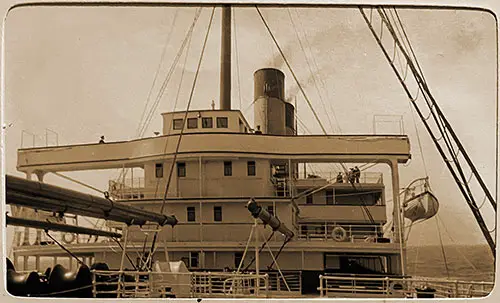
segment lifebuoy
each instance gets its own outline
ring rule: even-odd
[[[334,240],[340,242],[345,241],[347,237],[347,233],[345,229],[344,228],[340,226],[336,226],[332,231],[332,236]]]
[[[389,286],[389,293],[391,294],[395,294],[402,293],[404,289],[403,285],[401,283],[397,282],[391,282]]]
[[[65,233],[63,236],[63,241],[67,244],[72,244],[70,243],[74,242],[75,238],[75,234],[71,233]]]

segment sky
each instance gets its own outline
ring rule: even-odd
[[[96,142],[104,134],[107,141],[135,139],[144,108],[149,108],[155,99],[194,17],[196,7],[27,7],[15,9],[7,16],[5,42],[6,100],[4,107],[5,129],[5,167],[8,174],[21,175],[16,169],[16,149],[33,145],[31,134],[35,134],[35,146],[54,145],[57,139],[52,132],[46,139],[46,129],[56,132],[58,145]],[[333,7],[265,8],[261,11],[325,127],[330,134],[374,134],[374,116],[385,114],[404,121],[404,131],[410,138],[412,159],[408,164],[400,166],[400,185],[404,186],[416,178],[429,175],[432,189],[441,203],[439,218],[447,230],[442,239],[445,243],[476,244],[485,242],[469,209],[420,121],[414,123],[409,101],[369,30],[357,8]],[[486,12],[461,10],[398,9],[399,13],[431,90],[493,194],[495,187],[496,44],[496,25],[494,16]],[[256,69],[267,67],[279,68],[285,73],[287,97],[297,102],[300,133],[322,134],[321,129],[295,83],[291,74],[253,7],[235,7],[233,13],[233,61],[232,100],[233,108],[241,109],[252,125],[253,74]],[[161,112],[185,109],[211,12],[208,7],[202,10],[189,45],[187,61],[183,52],[144,136],[152,136],[154,131],[161,131]],[[218,105],[220,9],[216,9],[191,108],[208,109],[213,99]],[[436,220],[432,219],[413,227],[409,239],[409,245],[438,244]],[[106,189],[108,179],[117,176],[116,170],[67,174],[99,188]],[[397,133],[400,128],[395,124],[376,124],[378,132]],[[494,227],[494,215],[486,202],[482,210],[489,228]],[[54,176],[47,176],[45,181],[86,191]],[[418,138],[421,142],[424,158],[420,152]],[[151,87],[158,70],[157,83]]]

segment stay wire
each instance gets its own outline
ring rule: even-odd
[[[316,75],[318,75],[320,71],[313,72],[310,62],[301,39],[294,21],[290,11],[290,8],[287,8],[288,15],[293,28],[300,47],[304,55],[309,71],[312,76],[313,83],[318,95],[325,113],[329,112],[328,111],[326,107],[325,102],[318,86],[316,79]],[[327,117],[331,131],[334,132],[334,128],[331,120],[330,115],[326,114]]]
[[[165,41],[158,65],[155,74],[150,88],[146,99],[146,103],[143,109],[140,120],[139,124],[136,131],[137,135],[140,136],[140,131],[141,127],[147,108],[149,104],[152,92],[155,85],[164,60],[165,55],[167,47],[170,42],[173,30],[174,27],[176,22],[179,10],[179,8],[178,7],[175,11],[174,17],[173,17],[169,32]]]
[[[49,230],[45,230],[46,235],[52,240],[62,249],[66,252],[72,257],[81,265],[85,265],[86,264],[82,261],[73,253],[53,237],[49,234]]]
[[[270,241],[273,236],[275,232],[273,231],[267,239],[261,246],[258,252],[260,254],[264,248],[266,244]],[[252,265],[255,260],[255,256],[253,256],[252,260],[250,262],[245,268],[243,271],[244,272],[248,270],[251,265]],[[257,229],[255,232],[257,233]]]
[[[192,35],[189,38],[186,50],[183,67],[181,73],[179,86],[177,90],[176,96],[173,108],[174,112],[177,107],[177,106],[179,99],[180,93],[184,78],[185,72],[185,66],[186,66],[189,53],[191,45]],[[159,185],[161,179],[159,177],[156,181],[155,193],[154,197],[156,197],[158,193]],[[173,123],[173,119],[171,119],[168,127],[169,131],[169,135],[172,128]],[[164,148],[163,154],[165,154],[168,143],[169,137],[168,138],[167,136],[166,141]]]
[[[162,214],[166,203],[166,200],[174,169],[173,169],[175,165],[182,138],[187,120],[187,117],[194,93],[203,58],[213,20],[215,9],[215,5],[212,9],[208,27],[206,33],[201,52],[193,82],[188,102],[183,120],[183,124],[180,132],[170,170],[160,210]],[[152,256],[155,250],[155,246],[158,234],[158,231],[155,231],[151,248],[150,252],[150,256]]]
[[[324,134],[327,135],[327,134],[326,130],[318,116],[304,90],[290,64],[288,60],[285,56],[279,44],[271,30],[269,26],[261,12],[258,6],[256,5],[255,7],[263,23],[271,37],[282,57],[285,63],[292,75],[298,87],[307,103]]]

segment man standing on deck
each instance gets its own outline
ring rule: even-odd
[[[356,165],[353,171],[354,177],[356,183],[359,183],[360,175],[360,170]]]

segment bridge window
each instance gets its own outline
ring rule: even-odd
[[[247,172],[248,176],[255,176],[256,174],[256,165],[255,161],[248,161],[247,164]]]
[[[232,176],[232,162],[230,161],[224,161],[224,176]]]
[[[226,117],[217,117],[217,128],[228,128],[228,118]]]
[[[329,205],[333,205],[334,203],[334,195],[333,190],[330,189],[325,191],[326,200],[326,204]]]
[[[186,163],[184,162],[177,162],[177,176],[180,177],[186,177]]]
[[[156,178],[163,178],[163,164],[161,163],[156,163],[155,166],[155,174]]]
[[[190,129],[194,129],[198,127],[198,119],[196,118],[188,118],[187,123],[187,128]]]
[[[176,130],[181,130],[183,126],[183,119],[174,119],[173,122],[173,129]]]
[[[189,266],[191,268],[198,268],[199,266],[199,253],[197,252],[190,252],[189,263],[190,263]]]
[[[203,117],[202,120],[202,128],[213,128],[213,121],[212,117]]]
[[[243,258],[243,253],[241,252],[235,252],[234,255],[234,265],[236,269],[239,268],[241,262]],[[242,265],[243,267],[243,264]]]
[[[195,222],[196,220],[196,218],[195,207],[187,207],[187,221],[190,222]]]
[[[222,207],[220,206],[214,206],[214,221],[217,222],[221,222],[222,220]]]

